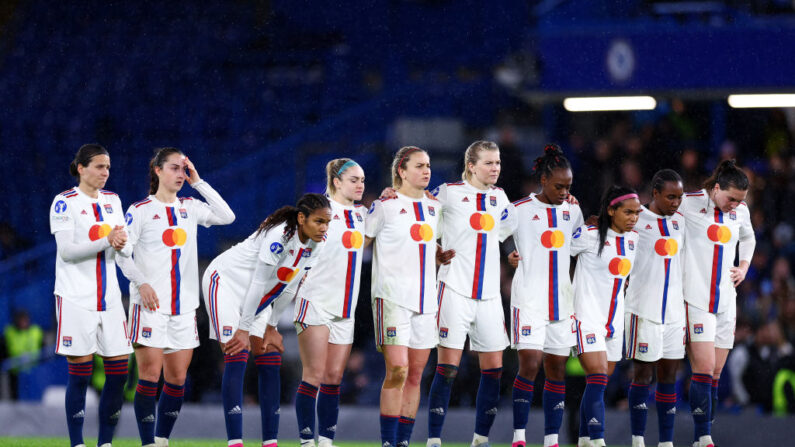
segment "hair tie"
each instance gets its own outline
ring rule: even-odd
[[[419,151],[420,149],[416,147],[410,147],[410,148],[406,150],[406,152],[401,158],[397,166],[398,170],[406,157],[412,153],[416,151]]]
[[[638,195],[634,193],[629,193],[631,194],[626,194],[615,198],[610,202],[609,206],[613,206],[616,204],[628,199],[634,198],[637,199]]]
[[[337,174],[338,178],[345,170],[354,166],[360,166],[355,161],[351,160],[349,160],[342,165],[338,171]]]

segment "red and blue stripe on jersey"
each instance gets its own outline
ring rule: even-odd
[[[96,254],[96,270],[97,292],[97,311],[102,311],[106,310],[107,306],[105,298],[106,294],[107,279],[105,249]],[[97,222],[103,222],[104,220],[101,207],[99,203],[92,203],[92,207],[95,218]]]
[[[282,292],[286,289],[288,283],[286,282],[279,281],[275,286],[262,297],[255,314],[258,314],[274,301],[274,300],[280,296]],[[306,250],[302,248],[298,250],[292,267],[296,267],[300,261],[303,255]]]
[[[611,293],[610,305],[608,312],[608,319],[605,326],[607,331],[606,337],[609,338],[613,336],[615,331],[614,325],[613,325],[618,304],[618,298],[623,289],[624,278],[619,277],[614,279],[613,289]],[[619,256],[625,256],[625,250],[624,246],[625,238],[619,235],[616,239],[616,251]]]
[[[180,303],[181,275],[179,261],[181,254],[181,248],[173,248],[171,254],[171,286],[172,290],[171,295],[171,315],[180,315]],[[177,215],[174,207],[166,207],[166,214],[169,226],[177,226],[178,224]]]
[[[667,305],[667,297],[669,288],[670,276],[670,267],[672,259],[669,256],[663,259],[665,275],[663,292],[661,314],[661,320],[664,325],[665,322],[665,317]],[[663,218],[658,218],[658,226],[661,236],[670,237],[670,233],[667,224],[667,220]]]
[[[347,262],[346,277],[344,289],[342,318],[351,318],[351,313],[354,295],[356,269],[357,263],[357,252],[355,248],[348,251]],[[345,222],[347,228],[351,229],[355,229],[353,214],[352,210],[344,210]]]
[[[216,340],[221,340],[221,333],[219,329],[218,309],[217,296],[220,277],[216,270],[211,275],[211,279],[209,289],[209,300],[211,324],[216,335]]]
[[[638,318],[636,314],[630,314],[630,324],[628,329],[629,331],[629,344],[627,348],[627,357],[631,359],[635,359],[637,344],[638,330],[637,332]]]
[[[478,232],[476,235],[476,244],[473,285],[472,294],[472,298],[480,300],[482,296],[484,279],[487,248],[488,234],[484,232],[482,233]],[[476,206],[476,211],[482,212],[486,212],[486,194],[482,193],[477,193],[475,202]]]
[[[61,195],[62,195],[68,198],[72,198],[77,196],[78,194],[78,192],[73,188],[71,189],[70,189],[61,193]]]
[[[549,313],[549,321],[556,321],[560,319],[559,314],[559,292],[558,253],[556,249],[551,248],[549,255],[549,283],[548,287]],[[549,228],[557,228],[557,213],[555,208],[546,208],[548,224]]]
[[[485,212],[486,210],[486,194],[482,193],[477,193],[476,198],[476,203],[477,211]]]
[[[424,313],[424,300],[426,272],[426,261],[427,249],[425,243],[420,242],[418,245],[419,249],[420,274],[419,295],[419,313]],[[425,222],[423,207],[421,202],[413,202],[413,206],[415,217],[418,222]]]
[[[722,244],[716,243],[713,250],[713,258],[710,288],[709,313],[717,313],[718,311],[720,299],[720,285],[722,277],[722,269],[724,248]],[[714,210],[714,222],[723,224],[724,220],[722,211],[717,206]]]

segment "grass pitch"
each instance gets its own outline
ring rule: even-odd
[[[7,447],[33,447],[70,446],[68,437],[45,438],[41,437],[30,438],[14,437],[0,437],[0,446]],[[169,447],[226,447],[226,440],[220,439],[215,440],[199,439],[172,439]],[[114,439],[113,447],[141,447],[140,440],[129,438]],[[340,441],[334,443],[337,447],[373,447],[378,445],[378,441],[368,442],[354,442]],[[280,440],[279,444],[283,447],[296,447],[300,445],[299,440]],[[444,447],[469,447],[469,444],[459,443],[445,443]],[[96,438],[85,438],[86,446],[96,446]],[[256,447],[260,445],[260,441],[254,440],[247,440],[245,445]],[[424,440],[417,440],[413,444],[419,447],[424,445]],[[509,447],[509,444],[492,444],[493,447]]]

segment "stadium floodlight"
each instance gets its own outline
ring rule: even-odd
[[[728,96],[728,104],[734,108],[790,108],[795,107],[795,94],[737,94]]]
[[[614,111],[637,110],[653,110],[656,106],[656,100],[650,96],[615,96],[611,97],[577,97],[565,98],[563,102],[564,108],[570,112]]]

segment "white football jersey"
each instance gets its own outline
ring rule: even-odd
[[[116,250],[109,246],[103,250],[76,262],[68,262],[56,255],[56,275],[54,293],[86,309],[102,311],[121,304],[121,294],[117,279],[115,259]],[[62,231],[73,230],[74,243],[78,244],[98,240],[106,237],[115,226],[125,226],[122,204],[117,194],[106,190],[99,190],[97,199],[90,197],[76,187],[56,195],[50,209],[50,228],[52,234]]]
[[[568,320],[573,313],[573,290],[570,275],[570,251],[573,233],[583,224],[583,216],[579,205],[564,202],[560,205],[545,204],[536,198],[536,193],[513,203],[518,224],[513,236],[516,247],[521,257],[513,278],[511,303],[512,307],[540,316],[549,321]]]
[[[598,228],[594,226],[582,226],[577,229],[572,237],[571,252],[572,256],[578,256],[574,279],[574,307],[577,320],[583,322],[589,327],[599,328],[602,336],[609,338],[622,333],[624,321],[624,291],[626,280],[633,267],[639,237],[637,232],[633,231],[619,234],[608,228],[601,257],[598,253],[599,243]]]
[[[323,250],[314,267],[307,277],[300,289],[298,298],[307,300],[338,317],[350,318],[354,316],[358,300],[364,239],[366,209],[363,205],[345,206],[330,198],[332,219],[329,225]]]
[[[689,304],[712,313],[724,312],[736,305],[736,291],[730,277],[730,269],[734,264],[738,241],[747,240],[753,242],[754,236],[749,209],[744,203],[728,213],[721,212],[712,201],[705,190],[685,194],[680,209],[684,216],[687,227],[687,244],[684,251],[683,278],[684,284],[684,298]],[[746,255],[749,261],[753,253],[752,249]]]
[[[130,206],[126,215],[130,241],[135,246],[133,255],[136,266],[146,281],[156,292],[160,305],[158,312],[173,315],[178,315],[195,310],[199,304],[199,287],[197,245],[197,225],[208,227],[222,220],[207,203],[190,197],[179,198],[172,203],[161,203],[153,194]],[[205,181],[192,186],[204,196],[212,194],[217,207],[225,208],[220,213],[234,215],[223,200]],[[132,303],[140,304],[141,300],[137,286],[130,283],[130,295]]]
[[[635,262],[626,292],[626,310],[645,319],[658,323],[672,323],[684,320],[684,302],[682,286],[682,251],[685,244],[685,230],[686,226],[684,216],[678,212],[671,216],[657,215],[643,205],[636,227],[639,237]]]
[[[397,192],[397,197],[379,199],[373,202],[365,222],[365,236],[376,239],[373,253],[372,298],[382,298],[418,313],[435,313],[438,307],[436,299],[436,240],[440,237],[438,224],[441,214],[441,202],[424,197],[420,199],[413,199]]]
[[[440,267],[438,277],[445,285],[461,295],[476,299],[491,299],[500,298],[500,258],[499,243],[505,240],[516,229],[516,218],[509,209],[510,203],[502,188],[492,187],[486,190],[480,190],[465,181],[439,185],[433,192],[442,205],[442,246],[444,250],[455,249],[455,254],[450,263]]]

